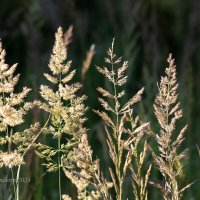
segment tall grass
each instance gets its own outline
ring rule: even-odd
[[[186,189],[190,188],[191,184],[181,187],[179,183],[179,176],[184,174],[182,160],[186,155],[186,151],[180,152],[178,150],[185,138],[184,136],[187,126],[183,127],[176,137],[176,124],[183,114],[178,101],[176,67],[171,56],[167,60],[169,65],[165,71],[166,77],[162,77],[158,89],[158,94],[153,105],[160,130],[157,134],[151,130],[151,122],[145,122],[136,111],[135,107],[142,99],[144,88],[142,88],[128,100],[123,100],[126,93],[124,87],[127,82],[127,77],[128,62],[117,56],[114,50],[114,39],[105,59],[106,66],[102,67],[96,66],[98,72],[104,76],[109,83],[109,88],[98,87],[97,89],[100,94],[99,101],[103,109],[93,111],[103,120],[104,128],[100,131],[106,135],[107,146],[109,151],[109,158],[112,162],[108,168],[110,177],[106,177],[101,169],[101,160],[94,158],[88,139],[89,130],[85,127],[86,115],[87,108],[84,103],[86,99],[86,95],[77,95],[82,84],[72,82],[77,70],[71,70],[72,61],[67,59],[69,39],[64,36],[61,26],[55,34],[55,41],[48,67],[51,72],[43,74],[50,84],[40,86],[40,95],[42,100],[35,100],[31,103],[24,100],[30,90],[25,87],[21,93],[15,93],[14,88],[19,79],[19,75],[14,76],[16,64],[9,68],[5,61],[5,50],[0,46],[0,128],[2,135],[0,139],[1,148],[0,155],[0,167],[11,171],[13,191],[12,199],[19,200],[20,196],[19,184],[21,165],[26,164],[24,158],[29,149],[33,147],[37,155],[44,160],[43,164],[49,172],[56,173],[58,190],[57,199],[61,200],[80,199],[86,200],[97,199],[109,200],[113,199],[122,200],[128,198],[125,191],[128,184],[132,187],[131,192],[135,200],[145,200],[152,199],[149,191],[155,189],[152,185],[160,189],[162,198],[166,200],[181,200]],[[15,126],[21,125],[24,121],[24,115],[36,105],[48,114],[48,118],[41,129],[38,122],[21,132],[15,132]],[[64,194],[63,189],[68,186],[61,184],[63,175],[75,186],[76,190],[75,194]],[[91,47],[86,60],[83,65],[82,76],[85,76],[94,54],[94,48]],[[41,132],[53,142],[43,144],[37,140]],[[151,175],[151,170],[157,170],[163,177],[161,182]],[[156,142],[156,147],[149,144],[153,137]],[[149,154],[153,156],[149,159]]]

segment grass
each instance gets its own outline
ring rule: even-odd
[[[114,50],[114,39],[105,59],[106,66],[102,67],[97,66],[97,71],[107,79],[109,88],[98,87],[97,89],[100,94],[99,101],[103,110],[92,110],[103,120],[104,128],[100,131],[105,135],[109,152],[110,165],[108,168],[110,176],[106,177],[101,169],[101,162],[98,158],[94,159],[93,152],[88,141],[88,135],[89,131],[85,126],[86,119],[85,115],[87,108],[84,103],[86,99],[86,95],[78,95],[82,84],[72,82],[77,70],[71,70],[72,61],[67,59],[68,44],[71,37],[64,36],[62,28],[60,26],[55,35],[55,41],[48,67],[51,72],[43,74],[50,84],[40,86],[40,100],[35,99],[31,102],[24,101],[31,89],[24,87],[22,93],[13,93],[19,79],[19,75],[14,76],[16,64],[9,68],[5,61],[5,51],[0,45],[0,127],[1,135],[0,168],[5,168],[12,171],[12,180],[13,191],[10,195],[11,199],[20,200],[20,184],[21,166],[26,165],[25,156],[31,148],[43,161],[42,165],[46,167],[47,172],[55,173],[58,178],[56,181],[58,189],[57,199],[61,200],[80,199],[86,200],[93,199],[102,199],[109,200],[113,199],[122,200],[127,198],[125,190],[130,184],[132,196],[137,200],[143,200],[152,199],[150,190],[160,189],[160,194],[164,200],[181,200],[185,190],[190,188],[193,183],[182,186],[182,179],[184,172],[182,160],[186,155],[186,151],[179,151],[185,138],[186,125],[179,132],[176,126],[178,121],[183,115],[178,99],[176,71],[176,67],[170,53],[168,60],[168,66],[165,71],[165,75],[158,85],[158,95],[152,104],[160,130],[154,132],[151,127],[151,121],[145,122],[139,114],[135,112],[136,104],[141,103],[144,88],[142,88],[128,100],[123,99],[126,93],[124,89],[127,82],[127,76],[128,62],[117,56]],[[42,127],[38,122],[20,132],[15,132],[15,127],[25,123],[24,115],[35,106],[47,113],[48,118]],[[62,192],[61,171],[76,189],[73,197]],[[83,81],[94,53],[94,46],[92,46],[83,65],[82,76]],[[41,134],[49,137],[52,142],[44,144],[37,139]],[[152,171],[156,171],[163,178],[152,177]],[[150,141],[155,141],[156,145],[152,146]],[[71,35],[70,31],[66,32]]]

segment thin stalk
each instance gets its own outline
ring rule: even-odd
[[[178,193],[177,188],[178,188],[176,180],[173,178],[169,177],[172,185],[173,190],[172,193],[172,198],[173,200],[177,200],[179,199],[177,195]],[[172,171],[173,171],[173,165],[174,159],[172,158],[173,159],[169,159],[171,153],[170,142],[170,138],[168,138],[169,142],[168,140],[168,153],[167,151],[168,155],[167,160],[169,166],[169,170]],[[167,126],[171,126],[169,124],[169,104],[167,101],[167,108],[166,112],[167,120]],[[172,84],[168,83],[167,88],[167,92],[168,96],[170,93],[171,85]],[[169,134],[171,138],[171,134],[168,130],[168,136]],[[165,186],[166,188],[167,190],[167,186]],[[169,79],[171,78],[169,77],[168,77]],[[168,97],[167,98],[168,100]]]
[[[59,172],[58,170],[59,174],[58,176],[59,186],[59,199],[61,200],[62,199],[61,184],[61,168],[60,170],[61,166],[61,160],[60,156],[61,146],[60,145],[61,139],[60,135],[58,138],[58,166],[59,170],[58,168]]]
[[[11,168],[12,178],[12,182],[14,191],[14,195],[16,199],[16,189],[15,182],[13,169]]]
[[[21,164],[18,168],[17,172],[16,185],[16,200],[19,200],[19,179],[21,167]]]
[[[60,134],[61,122],[60,125],[58,132],[59,133],[58,136],[58,176],[59,192],[59,200],[62,200],[62,196],[61,185],[61,154],[60,156],[61,148],[61,132]],[[60,73],[58,79],[59,77],[59,85],[62,81],[62,73]]]
[[[10,132],[10,136],[9,134],[9,130],[7,126],[6,133],[7,137],[9,138],[8,145],[8,151],[10,154],[11,150],[11,143],[12,139],[11,141],[12,133],[12,129]],[[16,199],[16,188],[14,176],[13,168],[11,168],[12,180],[14,195]]]
[[[117,105],[117,100],[118,100],[117,96],[117,92],[116,81],[114,73],[114,64],[112,63],[113,80],[114,94],[115,108],[116,122],[115,133],[117,137],[117,159],[116,159],[118,163],[117,162],[116,170],[118,178],[119,184],[119,194],[118,198],[120,198],[117,200],[122,200],[122,193],[123,187],[122,189],[123,183],[121,173],[121,163],[119,159],[118,158],[120,157],[121,151],[120,153],[121,149],[121,142],[120,144],[121,138],[121,134],[120,134],[118,129],[119,123],[119,113],[118,109],[116,105]]]

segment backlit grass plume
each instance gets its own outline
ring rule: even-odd
[[[129,169],[131,173],[132,179],[132,187],[134,195],[136,200],[147,200],[148,198],[148,192],[147,187],[151,170],[152,166],[153,165],[148,165],[145,159],[147,155],[148,151],[147,146],[147,142],[145,138],[144,140],[146,133],[146,126],[148,126],[148,123],[141,123],[138,116],[134,118],[133,115],[133,110],[131,109],[127,114],[126,118],[128,118],[126,120],[130,128],[124,128],[124,132],[130,135],[126,142],[124,143],[126,148],[129,152],[128,156],[130,156],[131,161],[133,162],[129,164]],[[146,174],[144,176],[143,174],[144,170]],[[149,167],[146,169],[147,165]]]
[[[61,28],[59,28],[55,36],[55,43],[49,64],[51,75],[45,73],[44,76],[54,85],[55,91],[51,88],[49,86],[41,85],[40,90],[41,95],[45,101],[44,103],[38,102],[40,108],[45,110],[49,115],[50,122],[46,132],[51,134],[53,138],[57,140],[57,148],[51,147],[47,145],[38,144],[38,149],[37,153],[40,157],[45,159],[46,163],[44,164],[49,172],[54,171],[59,171],[59,194],[61,200],[61,182],[60,178],[61,162],[61,157],[63,153],[67,153],[73,145],[76,145],[77,141],[77,137],[82,134],[83,129],[81,125],[85,120],[83,114],[85,109],[83,103],[82,103],[85,98],[84,96],[80,97],[80,98],[76,96],[76,92],[80,89],[80,84],[77,83],[73,84],[69,84],[69,81],[73,78],[75,74],[75,70],[69,72],[71,65],[71,61],[66,62],[67,54],[66,49],[63,38],[63,32]],[[61,140],[62,136],[65,138],[66,142],[65,144],[61,144]],[[57,160],[55,160],[55,156],[57,156]]]
[[[40,94],[41,100],[34,100],[33,103],[24,101],[31,89],[25,86],[20,94],[16,92],[15,88],[19,80],[19,75],[15,75],[17,63],[10,67],[5,63],[6,53],[0,40],[0,166],[1,172],[8,172],[5,177],[0,177],[1,187],[0,198],[19,200],[21,196],[19,188],[20,177],[22,165],[27,164],[25,156],[29,149],[34,145],[36,154],[44,160],[43,164],[49,172],[54,172],[58,177],[58,199],[69,200],[75,199],[80,200],[124,200],[130,198],[137,200],[155,199],[155,194],[152,190],[149,197],[148,185],[152,184],[161,190],[160,196],[165,200],[182,200],[184,191],[194,183],[190,183],[183,188],[180,182],[183,174],[182,160],[185,156],[186,150],[181,150],[187,125],[177,131],[177,123],[183,114],[178,101],[176,67],[170,53],[167,61],[169,65],[165,70],[165,74],[158,85],[158,92],[154,104],[155,115],[158,121],[159,129],[156,135],[150,128],[150,124],[142,121],[134,111],[134,106],[141,101],[144,89],[142,88],[126,102],[124,87],[127,82],[127,76],[128,62],[118,58],[114,51],[114,39],[105,59],[107,66],[101,67],[97,66],[97,70],[107,80],[108,89],[101,87],[96,88],[100,94],[99,101],[103,110],[93,110],[104,122],[105,130],[101,130],[106,136],[102,138],[103,149],[105,137],[109,153],[110,166],[105,166],[108,170],[108,180],[102,172],[99,159],[94,157],[88,138],[88,130],[85,125],[87,108],[84,103],[87,96],[80,95],[81,84],[72,82],[77,70],[71,70],[72,61],[67,59],[68,46],[72,38],[72,26],[64,33],[60,26],[55,35],[55,41],[49,63],[49,72],[43,74],[48,84],[40,86]],[[36,105],[49,115],[42,129],[38,123],[30,125],[27,129],[21,128],[26,126],[25,121],[26,113]],[[94,53],[94,45],[92,45],[83,64],[82,73],[82,83],[86,81],[85,77]],[[61,174],[73,185],[73,196],[61,193]],[[151,152],[151,160],[156,164],[154,169],[163,179],[161,184],[150,180],[152,165],[147,158]],[[34,192],[43,177],[37,177],[30,193]],[[148,136],[153,136],[156,144],[152,149],[147,141]],[[45,135],[45,142],[36,142],[41,132]],[[35,192],[33,198],[49,198]],[[12,186],[13,192],[9,191]],[[90,125],[94,120],[89,121]],[[54,200],[56,198],[52,192]]]
[[[156,97],[154,106],[155,114],[160,126],[160,133],[156,135],[156,139],[158,146],[159,153],[157,156],[153,151],[152,154],[159,170],[164,178],[164,185],[155,184],[161,191],[165,200],[180,200],[183,194],[184,190],[188,188],[191,184],[181,189],[179,184],[178,179],[182,172],[182,168],[181,159],[185,157],[186,150],[180,153],[178,149],[184,140],[184,134],[187,128],[187,125],[182,128],[176,137],[176,127],[177,121],[181,118],[183,114],[181,109],[180,104],[177,100],[178,95],[177,90],[178,87],[176,75],[176,67],[174,63],[174,59],[172,59],[172,55],[170,54],[167,60],[169,65],[165,71],[166,76],[162,77],[160,83],[158,87],[159,91],[158,95]]]
[[[84,200],[88,200],[92,199],[97,200],[103,199],[106,200],[110,200],[112,199],[109,193],[109,189],[113,186],[113,184],[107,181],[100,170],[100,165],[99,160],[93,160],[91,147],[89,145],[86,133],[84,134],[83,134],[79,141],[79,143],[77,147],[73,149],[73,151],[67,156],[63,158],[64,171],[66,175],[72,182],[76,187],[77,188],[77,192],[78,194],[77,199]]]
[[[62,28],[59,28],[55,36],[55,43],[51,57],[49,67],[52,73],[51,74],[44,74],[47,79],[54,85],[54,90],[48,86],[41,85],[40,89],[40,93],[46,102],[37,102],[41,109],[43,109],[49,113],[49,122],[45,132],[51,134],[58,144],[56,148],[43,144],[37,144],[38,149],[36,152],[40,157],[46,160],[45,164],[44,164],[49,172],[55,171],[59,171],[59,196],[61,200],[61,168],[63,168],[66,175],[77,188],[77,199],[90,199],[93,197],[96,199],[109,199],[108,190],[111,186],[109,184],[103,177],[100,171],[98,161],[93,161],[92,156],[92,152],[87,140],[87,131],[83,124],[85,120],[84,114],[86,109],[83,103],[86,97],[84,96],[79,97],[75,94],[81,86],[79,83],[71,84],[69,83],[73,78],[75,74],[75,70],[70,72],[71,61],[66,62],[67,54],[63,36]],[[67,195],[63,195],[63,199],[72,199]],[[61,144],[61,139],[63,138],[65,142]],[[89,186],[93,189],[86,190]]]
[[[105,111],[101,111],[95,110],[95,112],[102,118],[106,125],[105,129],[107,134],[107,143],[109,147],[109,153],[114,165],[114,171],[110,166],[109,170],[113,182],[117,200],[125,199],[123,194],[124,190],[123,186],[127,172],[130,169],[132,176],[133,193],[137,199],[147,199],[147,193],[146,188],[147,182],[150,172],[150,167],[145,179],[142,178],[141,170],[144,160],[146,153],[146,144],[142,153],[138,154],[138,145],[141,141],[148,123],[141,123],[138,117],[134,118],[132,114],[132,109],[133,105],[140,101],[144,89],[139,90],[132,98],[123,105],[121,105],[120,100],[125,94],[125,91],[120,88],[125,84],[127,80],[127,76],[125,74],[128,64],[126,60],[119,68],[118,66],[121,62],[121,58],[117,58],[114,52],[114,39],[112,45],[108,52],[108,58],[105,59],[105,62],[109,64],[111,68],[103,67],[97,67],[97,70],[106,77],[112,86],[112,90],[109,91],[105,89],[100,87],[97,89],[103,97],[109,98],[109,101],[104,100],[103,98],[98,98]],[[135,172],[135,166],[138,169]]]
[[[82,145],[81,141],[83,136],[86,132],[86,130],[83,126],[85,119],[84,114],[86,109],[83,103],[86,97],[84,96],[79,97],[75,94],[81,86],[79,83],[69,84],[69,81],[71,81],[75,74],[75,70],[69,72],[71,65],[71,61],[66,62],[67,54],[66,49],[63,38],[63,33],[61,28],[59,28],[56,34],[55,38],[55,44],[53,48],[53,52],[50,60],[49,67],[52,73],[51,74],[44,74],[47,79],[54,85],[54,90],[48,86],[41,85],[40,90],[40,95],[44,98],[45,102],[43,103],[39,102],[40,108],[43,109],[50,114],[50,121],[49,126],[45,132],[49,132],[58,142],[57,148],[51,147],[47,145],[38,144],[38,149],[37,153],[42,159],[43,157],[46,161],[45,165],[48,171],[59,171],[59,185],[60,199],[61,197],[61,190],[60,173],[61,167],[65,167],[65,172],[68,178],[72,180],[75,184],[77,186],[74,173],[75,172],[74,163],[78,162],[78,156],[81,156],[81,151],[78,146]],[[79,184],[82,188],[86,186],[84,183],[89,181],[80,179]],[[63,166],[61,161],[61,157],[65,157],[65,160],[67,160],[68,164]],[[65,143],[61,144],[61,138],[64,138]],[[80,192],[83,190],[78,190],[80,196]],[[55,156],[57,156],[57,160],[55,160]],[[79,168],[82,166],[78,166]],[[79,187],[76,188],[80,189]]]
[[[36,134],[39,128],[39,124],[37,123],[33,125],[28,129],[24,130],[20,132],[15,132],[15,128],[23,123],[24,123],[24,118],[27,113],[27,111],[33,107],[33,104],[29,102],[25,102],[25,98],[31,89],[26,87],[23,88],[22,92],[18,93],[15,93],[15,87],[19,80],[19,75],[14,75],[17,65],[17,63],[10,67],[5,63],[6,51],[2,48],[2,44],[0,40],[0,134],[0,147],[1,145],[0,154],[0,168],[5,167],[11,169],[12,173],[12,178],[15,178],[13,168],[18,166],[18,170],[16,176],[17,181],[16,182],[16,186],[14,182],[13,184],[14,188],[15,198],[18,199],[19,191],[18,192],[19,187],[18,178],[19,180],[20,166],[25,163],[24,158],[26,153],[35,140]]]

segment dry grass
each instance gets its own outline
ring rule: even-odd
[[[187,125],[185,126],[179,131],[178,136],[174,137],[177,131],[176,129],[176,125],[178,121],[183,115],[182,111],[180,107],[180,102],[178,102],[178,95],[177,90],[178,86],[176,76],[176,67],[174,63],[174,59],[172,59],[172,55],[170,54],[167,60],[169,66],[165,69],[165,76],[161,78],[160,84],[158,86],[159,93],[156,97],[154,106],[155,114],[160,126],[160,132],[157,134],[155,136],[158,146],[159,153],[157,156],[150,147],[152,154],[155,162],[160,172],[164,178],[164,184],[152,183],[160,189],[165,200],[177,200],[181,199],[184,191],[192,185],[190,184],[182,188],[180,188],[178,181],[179,176],[183,173],[183,167],[181,161],[186,155],[186,150],[179,153],[178,150],[182,143],[185,139],[184,134],[187,128]]]
[[[93,111],[100,116],[105,125],[105,131],[107,143],[109,151],[109,157],[113,164],[109,167],[110,177],[106,179],[100,168],[100,159],[93,159],[93,153],[87,138],[88,131],[84,125],[86,108],[84,104],[85,96],[78,96],[77,93],[82,86],[78,83],[71,83],[75,75],[76,71],[71,69],[71,65],[72,61],[67,60],[67,55],[68,45],[71,41],[72,35],[72,26],[64,35],[61,27],[59,28],[55,36],[55,42],[49,64],[50,73],[43,74],[50,83],[50,85],[40,85],[40,94],[43,100],[42,101],[34,100],[34,103],[25,103],[25,98],[31,89],[24,87],[20,94],[14,93],[14,88],[19,79],[19,75],[14,76],[16,64],[9,68],[5,61],[5,53],[0,42],[0,132],[2,133],[0,139],[0,145],[4,147],[0,152],[0,167],[6,167],[12,170],[12,174],[18,180],[20,176],[20,167],[24,163],[24,157],[31,146],[34,146],[36,154],[45,161],[42,165],[46,166],[48,172],[53,172],[58,173],[58,177],[59,199],[68,200],[73,199],[68,195],[62,195],[61,187],[61,170],[63,170],[67,178],[75,185],[77,190],[76,199],[89,200],[108,200],[115,199],[119,200],[126,199],[124,183],[128,177],[131,179],[132,193],[136,200],[142,200],[153,199],[148,195],[149,183],[159,188],[162,194],[163,199],[168,200],[182,200],[183,192],[192,185],[190,183],[181,189],[178,177],[183,171],[181,160],[186,156],[186,151],[180,152],[178,150],[184,140],[184,136],[187,126],[183,127],[176,137],[176,124],[183,114],[178,101],[176,71],[176,67],[174,61],[170,55],[167,61],[169,65],[166,69],[165,74],[161,79],[154,105],[155,114],[160,127],[160,132],[153,135],[157,143],[158,153],[148,145],[147,138],[150,128],[150,122],[143,122],[138,115],[134,112],[133,107],[141,101],[144,88],[142,88],[125,103],[122,100],[125,94],[123,87],[127,81],[126,71],[128,67],[128,62],[118,58],[114,52],[114,39],[105,59],[106,67],[97,67],[98,72],[106,78],[110,85],[110,89],[99,87],[97,89],[100,95],[99,101],[104,109]],[[49,116],[42,129],[39,128],[39,122],[33,125],[29,128],[21,132],[14,132],[14,127],[23,123],[25,114],[35,105],[49,114]],[[57,143],[57,147],[47,144],[35,143],[40,133],[47,134]],[[94,47],[92,46],[83,65],[82,74],[83,81],[94,54]],[[163,177],[163,184],[159,184],[158,181],[149,181],[151,175],[152,167],[155,171],[157,168]],[[19,183],[13,183],[14,199],[19,200]],[[153,159],[151,165],[147,159],[147,152],[151,153]],[[16,175],[13,172],[16,167],[18,167]]]
[[[125,95],[125,91],[120,88],[125,84],[127,80],[127,76],[125,74],[128,67],[127,61],[124,61],[121,66],[121,58],[117,58],[114,52],[114,39],[112,45],[108,51],[108,58],[105,58],[105,60],[110,66],[109,68],[105,67],[97,67],[97,70],[106,77],[112,86],[112,91],[109,91],[100,87],[97,89],[103,97],[110,99],[112,101],[107,101],[102,98],[98,98],[105,111],[95,111],[102,119],[106,124],[105,128],[107,136],[107,142],[109,149],[109,154],[112,161],[114,165],[114,169],[110,167],[109,169],[111,177],[113,182],[116,195],[115,199],[121,200],[125,198],[123,195],[124,187],[123,187],[127,172],[129,170],[131,171],[132,179],[132,185],[135,198],[143,200],[147,199],[147,195],[148,193],[146,189],[151,167],[149,167],[147,174],[144,178],[142,174],[141,168],[142,169],[144,161],[146,154],[147,146],[145,141],[143,152],[138,153],[138,145],[145,133],[147,127],[150,123],[144,123],[140,122],[139,117],[133,117],[133,105],[137,103],[141,100],[141,96],[143,92],[144,88],[140,90],[128,101],[125,104],[121,105],[121,98]],[[133,160],[135,161],[136,169],[133,165]]]

